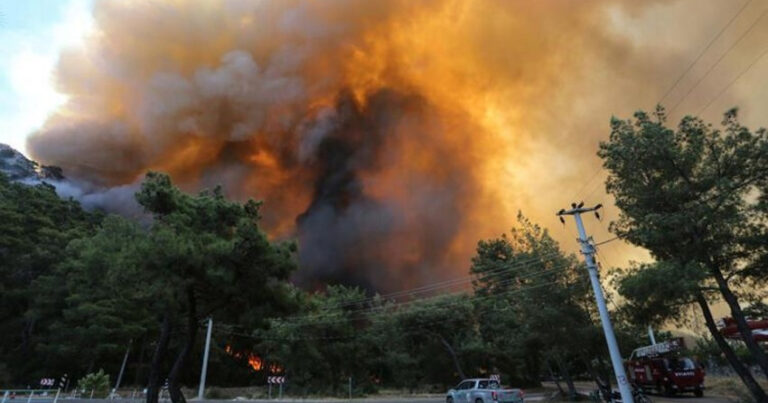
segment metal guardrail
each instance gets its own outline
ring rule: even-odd
[[[1,403],[10,403],[14,401],[20,402],[24,400],[28,403],[32,403],[33,400],[37,401],[42,400],[51,400],[55,403],[58,401],[60,394],[60,390],[44,389],[10,389],[6,390],[0,390],[2,394],[2,399]]]
[[[121,396],[114,391],[105,396],[101,395],[95,396],[95,390],[79,390],[75,389],[68,393],[62,392],[61,389],[0,389],[1,403],[59,403],[63,400],[106,400],[139,401],[144,400],[144,395],[134,390],[125,396]],[[161,394],[161,401],[163,397]]]

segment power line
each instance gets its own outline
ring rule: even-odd
[[[342,307],[338,305],[321,311],[304,315],[284,318],[284,320],[303,320],[310,319],[314,320],[338,317],[342,315],[348,315],[384,311],[391,308],[426,302],[448,296],[465,294],[464,291],[451,293],[443,293],[433,297],[423,298],[384,305],[370,307],[366,307],[352,310],[337,310]],[[568,269],[570,265],[566,263],[550,269],[521,276],[514,277],[500,281],[497,285],[508,285],[519,280],[528,279],[539,277],[547,274],[551,274]]]
[[[688,66],[675,81],[672,86],[667,89],[658,103],[661,104],[672,91],[690,71],[700,60],[703,56],[711,47],[733,23],[737,18],[753,0],[747,0],[741,7],[711,40],[707,45]],[[589,180],[583,184],[581,188],[570,198],[573,200],[583,200],[589,197],[596,189],[596,188],[589,192],[588,196],[582,197],[576,197],[585,190],[590,183],[597,177],[602,170],[602,166],[599,166],[591,176]],[[672,109],[673,109],[683,100],[681,99]],[[687,93],[683,98],[687,97]]]
[[[707,45],[688,66],[672,85],[664,94],[658,103],[661,104],[672,91],[691,70],[717,40],[745,9],[747,5],[753,1],[751,0],[747,0],[733,17],[728,22],[725,26],[722,27],[718,34],[713,37]]]
[[[616,236],[607,240],[603,241],[593,244],[595,247],[609,243],[615,241],[619,239],[620,238]]]
[[[734,84],[746,73],[760,60],[768,53],[768,48],[767,48],[756,58],[743,70],[726,86],[701,109],[696,113],[699,115],[712,105],[714,102],[722,96],[724,92]]]
[[[385,300],[405,296],[409,296],[431,292],[445,288],[449,288],[468,283],[476,279],[478,275],[468,275],[425,285],[419,287],[397,291],[391,293],[362,298],[354,300],[346,301],[337,307],[344,307],[363,304],[373,302],[377,300]],[[549,258],[559,256],[560,252],[554,252],[513,263],[512,265],[482,273],[483,276],[488,276],[501,275],[514,269],[523,268]]]
[[[581,200],[586,199],[590,197],[594,194],[594,192],[600,188],[601,182],[599,181],[592,186],[590,191],[582,199],[578,199]]]
[[[330,340],[353,339],[362,335],[344,336],[299,337],[280,338],[264,336],[260,336],[252,334],[229,331],[221,331],[226,334],[250,338],[258,340],[278,340],[292,341],[315,340]],[[506,295],[513,295],[532,290],[557,284],[558,282],[554,281],[516,289],[485,296],[474,297],[473,302],[481,300],[486,300]],[[429,321],[419,321],[418,326],[406,327],[400,327],[399,330],[406,329],[404,330],[419,328],[426,324],[437,323],[445,320],[441,318]],[[318,322],[309,325],[327,326],[332,324],[343,323],[355,318],[346,318],[343,320],[338,320],[331,322]],[[447,302],[440,307],[444,308],[454,306],[462,302]],[[565,287],[569,289],[583,284],[576,282]],[[379,313],[377,314],[368,316],[373,318],[385,315],[385,313]],[[292,324],[281,323],[281,326],[291,326]],[[219,325],[223,327],[228,325]],[[394,314],[402,314],[402,312]]]
[[[574,193],[573,197],[571,197],[571,200],[583,200],[583,198],[577,197],[580,193],[581,195],[584,190],[586,190],[587,186],[588,185],[594,181],[594,179],[598,177],[602,170],[602,166],[599,166],[587,182],[584,183],[579,190]]]
[[[750,26],[747,30],[745,30],[739,38],[718,58],[716,62],[712,64],[708,70],[704,73],[686,93],[669,111],[670,113],[674,111],[700,84],[720,63],[734,48],[737,45],[752,31],[757,24],[765,15],[768,11],[766,8],[760,15]]]
[[[614,308],[614,310],[618,312],[620,310],[611,296],[610,292],[607,299],[611,304]],[[596,248],[595,250],[595,254],[597,255],[599,260],[603,260],[610,265],[615,267],[613,264],[603,257]]]
[[[301,317],[287,318],[283,318],[280,326],[292,326],[297,327],[314,325],[320,323],[327,325],[359,319],[351,316],[357,314],[367,314],[371,317],[375,317],[379,315],[386,314],[388,310],[397,309],[406,306],[435,301],[448,296],[453,296],[466,295],[466,292],[456,292],[454,293],[445,293],[434,297],[422,298],[415,300],[354,310],[337,311],[323,315],[312,314],[308,314]],[[527,276],[507,279],[498,283],[499,286],[507,285],[520,279],[528,279],[541,276],[547,274],[551,274],[568,269],[570,267],[567,263],[546,271],[533,273]],[[508,292],[514,292],[521,289],[510,290],[488,296],[475,297],[475,300],[481,300],[485,298],[504,294]],[[299,323],[300,320],[306,320],[310,319],[316,322]],[[339,309],[335,307],[328,310],[335,309]],[[294,322],[287,322],[292,319]],[[345,317],[340,317],[343,315],[348,315]],[[549,282],[547,285],[554,284]]]

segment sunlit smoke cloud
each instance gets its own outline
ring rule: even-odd
[[[273,238],[298,238],[301,268],[296,280],[311,286],[326,281],[358,284],[377,289],[390,289],[465,273],[476,241],[508,230],[518,209],[547,225],[555,222],[552,213],[564,205],[597,165],[593,154],[612,114],[626,115],[637,108],[651,106],[688,55],[676,44],[642,44],[637,38],[655,31],[628,31],[621,26],[630,20],[642,25],[667,12],[683,17],[686,9],[657,3],[462,1],[245,1],[198,2],[192,1],[97,2],[94,9],[95,28],[83,47],[62,53],[57,70],[57,88],[69,99],[27,143],[34,157],[46,164],[61,166],[70,177],[100,192],[90,192],[93,204],[122,203],[146,170],[165,170],[186,190],[193,191],[221,184],[229,195],[241,199],[251,197],[264,200],[264,226]],[[715,7],[696,7],[700,21],[716,21],[719,15]],[[692,28],[673,28],[678,35],[698,40],[708,33]],[[556,237],[573,242],[570,234],[557,232]]]

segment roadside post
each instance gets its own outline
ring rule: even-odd
[[[653,330],[653,328],[650,324],[648,327],[648,332],[650,341],[652,345],[655,345],[656,343],[655,336]]]
[[[582,213],[593,212],[599,218],[598,210],[602,207],[601,203],[593,207],[584,207],[584,203],[572,203],[570,210],[561,209],[556,214],[564,225],[565,221],[563,216],[570,215],[574,217],[579,235],[578,241],[585,260],[595,297],[613,368],[623,403],[634,403],[633,396],[625,370],[622,358],[614,332],[598,275],[598,271],[594,259],[595,248],[590,238],[586,234],[581,215]]]
[[[59,389],[60,389],[65,393],[67,392],[68,384],[69,383],[68,374],[66,373],[60,378],[59,383]]]
[[[131,339],[126,350],[122,363],[115,385],[110,394],[109,399],[113,399],[116,393],[120,386],[121,382],[126,366],[127,361],[129,356],[130,349],[133,339]]]
[[[285,377],[283,376],[269,376],[267,377],[268,385],[268,394],[270,401],[272,398],[272,384],[278,384],[279,386],[279,399],[282,399],[283,388],[283,384],[285,381]]]
[[[203,400],[204,396],[204,392],[207,372],[207,368],[210,349],[210,345],[212,328],[212,318],[208,317],[208,322],[205,347],[200,379],[197,400]]]

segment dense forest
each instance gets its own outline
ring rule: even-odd
[[[114,379],[128,350],[130,354],[122,384],[148,389],[148,402],[153,402],[166,379],[172,400],[183,401],[181,386],[197,386],[207,318],[214,322],[208,384],[222,386],[264,385],[267,375],[284,374],[297,394],[342,394],[351,377],[358,395],[388,387],[419,389],[432,384],[439,390],[465,377],[500,374],[505,384],[533,387],[548,378],[563,379],[562,393],[575,395],[572,379],[610,379],[609,360],[585,270],[578,257],[565,253],[546,230],[521,214],[505,236],[479,241],[467,276],[384,295],[338,283],[314,290],[297,289],[291,282],[298,244],[271,240],[260,227],[261,203],[229,201],[218,188],[191,195],[178,190],[167,175],[149,172],[135,196],[148,218],[140,222],[101,212],[84,210],[76,200],[60,198],[51,184],[19,184],[0,172],[0,385],[36,386],[41,378],[68,374],[73,383],[102,369]],[[646,326],[685,322],[692,306],[699,309],[711,334],[699,346],[700,359],[730,365],[756,397],[765,396],[746,366],[755,364],[768,372],[764,350],[747,336],[745,343],[726,341],[717,330],[709,304],[724,299],[738,323],[752,312],[742,310],[748,301],[759,307],[768,273],[768,193],[768,139],[764,129],[752,132],[738,123],[735,110],[727,113],[721,130],[694,118],[685,118],[675,130],[667,127],[663,109],[652,114],[638,113],[633,120],[613,120],[610,139],[601,145],[599,153],[609,174],[606,185],[622,215],[611,227],[618,237],[649,250],[656,261],[618,269],[611,278],[621,298],[610,305],[624,355],[645,342]]]
[[[191,196],[178,191],[164,174],[149,173],[136,197],[154,218],[149,228],[117,216],[84,211],[75,200],[61,200],[50,185],[28,186],[1,177],[4,248],[3,337],[3,383],[32,384],[42,377],[68,373],[75,379],[102,368],[115,375],[127,348],[133,349],[126,383],[157,388],[167,376],[170,385],[195,385],[199,371],[187,362],[199,363],[206,317],[214,318],[214,343],[209,382],[215,385],[262,384],[269,373],[290,373],[292,383],[311,391],[338,392],[351,376],[360,392],[372,392],[382,386],[419,387],[424,384],[450,385],[465,376],[500,372],[514,384],[535,385],[547,371],[583,373],[604,350],[593,316],[584,271],[574,256],[566,256],[546,231],[522,217],[510,235],[479,243],[469,276],[414,289],[408,293],[372,297],[360,288],[330,285],[323,291],[300,291],[290,284],[296,244],[270,242],[258,226],[260,204],[253,202],[242,204],[227,201],[218,190]]]

